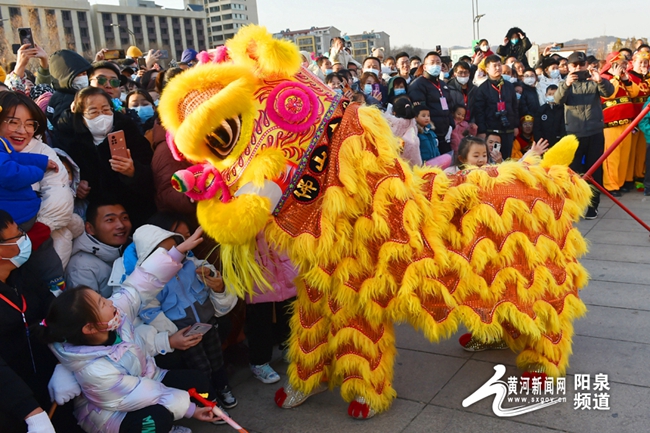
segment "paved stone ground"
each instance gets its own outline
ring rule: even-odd
[[[650,374],[650,334],[650,238],[645,230],[608,199],[602,199],[598,220],[580,222],[579,228],[590,242],[590,254],[582,261],[591,274],[591,281],[581,294],[590,312],[575,324],[574,351],[567,377],[567,401],[526,415],[509,418],[499,418],[491,411],[492,397],[465,408],[460,403],[494,375],[494,366],[500,363],[507,366],[506,376],[522,374],[515,368],[515,355],[509,351],[467,353],[458,346],[457,338],[463,332],[440,344],[432,344],[408,326],[398,326],[397,331],[398,356],[396,361],[394,386],[398,395],[390,411],[366,421],[354,421],[347,416],[347,406],[337,391],[320,394],[294,410],[281,410],[274,405],[273,397],[278,385],[265,385],[253,378],[247,368],[240,365],[232,375],[232,384],[240,404],[229,413],[251,433],[304,432],[517,432],[650,432]],[[593,377],[597,372],[610,375],[610,411],[573,410],[573,374],[589,374]],[[650,224],[650,199],[637,192],[625,194],[622,201],[646,222]],[[191,420],[182,422],[197,432],[234,431],[226,426],[213,426]],[[285,377],[286,365],[279,357],[272,366]]]

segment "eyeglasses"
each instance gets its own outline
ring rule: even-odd
[[[33,120],[29,120],[22,122],[16,118],[9,118],[2,121],[7,124],[7,128],[9,132],[16,132],[19,128],[23,127],[26,132],[32,134],[38,129],[39,125],[37,121]]]
[[[0,245],[3,245],[8,243],[13,245],[15,243],[9,241],[16,241],[23,237],[25,237],[27,235],[25,231],[22,228],[18,227],[18,229],[20,233],[19,235],[2,240],[2,242],[0,242]]]
[[[98,85],[103,86],[108,82],[111,87],[115,88],[120,86],[120,80],[116,78],[112,78],[110,79],[104,76],[99,76],[97,77],[93,77],[92,80],[96,80]]]
[[[97,117],[101,114],[106,115],[112,115],[113,113],[112,109],[110,107],[106,107],[101,110],[93,109],[91,109],[83,113],[84,117],[88,118],[89,119],[93,119]]]

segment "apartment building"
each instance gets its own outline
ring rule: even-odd
[[[204,0],[203,6],[206,12],[207,32],[207,39],[208,45],[212,48],[223,44],[237,33],[238,29],[248,24],[258,24],[258,17],[256,0]]]

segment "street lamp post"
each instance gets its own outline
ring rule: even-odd
[[[133,45],[136,46],[136,40],[134,32],[129,29],[128,27],[122,26],[118,24],[114,23],[112,23],[111,26],[126,30],[128,32],[132,39]]]
[[[480,34],[479,23],[480,19],[485,16],[485,14],[481,14],[475,16],[474,20],[476,24],[476,37],[479,38],[480,38]]]

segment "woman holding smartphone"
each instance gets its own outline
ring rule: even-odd
[[[87,181],[89,189],[87,196],[89,200],[99,199],[118,202],[124,205],[135,228],[141,225],[155,212],[153,180],[151,166],[152,151],[149,143],[132,120],[123,114],[113,111],[110,97],[102,88],[88,87],[78,91],[71,107],[72,114],[61,117],[58,128],[57,145],[68,153],[80,168],[81,179]],[[124,136],[126,152],[115,153],[116,148],[110,147],[108,136],[116,131],[118,136]]]

